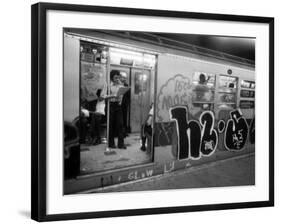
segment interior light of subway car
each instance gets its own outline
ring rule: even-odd
[[[156,62],[156,58],[155,55],[144,54],[144,58],[143,59],[145,68],[146,67],[154,68],[152,67],[154,67]]]
[[[147,79],[147,75],[146,74],[142,74],[140,77],[141,82],[142,81],[146,81]]]
[[[143,58],[143,57],[142,53],[130,51],[122,49],[115,48],[111,48],[110,51],[110,55],[111,63],[114,64],[121,64],[121,61],[129,61],[133,60],[134,63],[138,62],[142,62]]]
[[[110,51],[111,64],[126,64],[136,66],[142,66],[150,68],[152,68],[155,66],[156,60],[154,55],[144,54],[139,52],[126,50],[117,48],[111,48]]]

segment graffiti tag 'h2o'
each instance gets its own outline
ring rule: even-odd
[[[235,110],[231,112],[230,113],[230,118],[227,122],[225,133],[224,141],[226,149],[231,150],[236,150],[234,151],[240,150],[244,147],[247,139],[248,133],[248,126],[246,120],[242,115],[241,111],[239,110]]]
[[[177,106],[170,109],[170,118],[176,122],[177,133],[178,139],[178,159],[199,159],[203,156],[208,156],[212,155],[215,151],[217,147],[218,143],[218,134],[216,129],[214,129],[214,121],[215,123],[214,113],[211,111],[205,111],[200,115],[199,122],[194,120],[188,121],[188,114],[187,107],[183,106]],[[248,134],[248,126],[246,120],[242,115],[241,110],[235,110],[230,112],[230,119],[227,121],[226,128],[224,128],[225,124],[224,124],[223,120],[219,121],[219,126],[224,126],[219,128],[219,133],[225,131],[224,136],[224,141],[226,149],[230,151],[235,150],[235,151],[240,150],[245,146]]]
[[[218,136],[217,132],[214,128],[214,121],[215,123],[214,115],[212,111],[204,111],[199,118],[199,122],[194,120],[188,121],[188,114],[187,107],[183,106],[177,106],[170,109],[170,118],[176,122],[177,133],[178,137],[178,159],[186,159],[190,158],[195,159],[200,159],[202,155],[205,156],[209,156],[215,152],[218,142]]]

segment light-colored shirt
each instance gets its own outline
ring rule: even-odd
[[[110,87],[110,94],[113,95],[117,95],[117,93],[120,87],[122,87],[122,85],[118,84],[113,84],[115,83],[111,82]],[[119,102],[119,104],[121,104],[123,96],[122,94],[121,96],[114,98],[110,99],[110,102]]]
[[[96,113],[100,114],[105,115],[105,101],[103,100],[99,101],[98,101],[96,105],[96,109],[95,113]]]
[[[153,106],[152,106],[148,114],[148,119],[147,117],[146,123],[147,125],[152,127],[153,129],[153,113],[154,111]]]
[[[98,99],[96,106],[96,108],[95,113],[96,113],[100,114],[105,115],[105,100],[100,100]],[[105,84],[102,89],[100,95],[101,98],[104,98],[105,97],[107,92],[107,88],[106,84]]]
[[[90,115],[89,110],[82,108],[81,111],[84,117],[89,117]]]
[[[153,116],[153,112],[154,112],[153,106],[152,106],[149,112],[149,115],[152,116]]]

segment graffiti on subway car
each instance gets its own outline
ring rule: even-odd
[[[212,111],[205,111],[200,115],[199,121],[193,120],[188,120],[188,110],[186,106],[177,106],[170,109],[170,116],[171,120],[176,122],[176,126],[178,142],[178,159],[189,159],[187,158],[195,159],[199,159],[203,156],[209,156],[214,153],[217,147],[218,139],[218,134],[216,129],[214,129],[214,115]]]
[[[224,145],[225,149],[231,151],[239,151],[244,148],[248,138],[249,128],[246,120],[239,109],[233,110],[229,112],[229,118],[226,122],[222,120],[218,120],[217,126],[215,126],[215,117],[213,111],[203,111],[198,120],[194,119],[189,119],[188,106],[176,106],[170,108],[170,122],[160,123],[157,124],[157,130],[155,134],[156,145],[172,145],[174,137],[176,133],[177,155],[177,159],[190,159],[195,160],[199,159],[203,156],[211,156],[217,149],[219,140],[218,135],[223,134]]]

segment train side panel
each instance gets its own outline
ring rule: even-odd
[[[210,156],[217,150],[239,151],[244,149],[248,146],[250,129],[253,130],[254,119],[254,96],[241,98],[241,90],[254,92],[254,88],[241,87],[241,83],[246,80],[255,85],[254,79],[255,73],[253,68],[246,69],[224,63],[214,63],[209,61],[163,54],[158,57],[157,93],[155,105],[155,146],[167,147],[171,147],[171,154],[174,159],[198,159],[204,156]],[[243,108],[239,108],[242,100],[244,104]],[[247,101],[252,102],[253,105],[247,106]],[[158,154],[155,158],[164,157]]]

